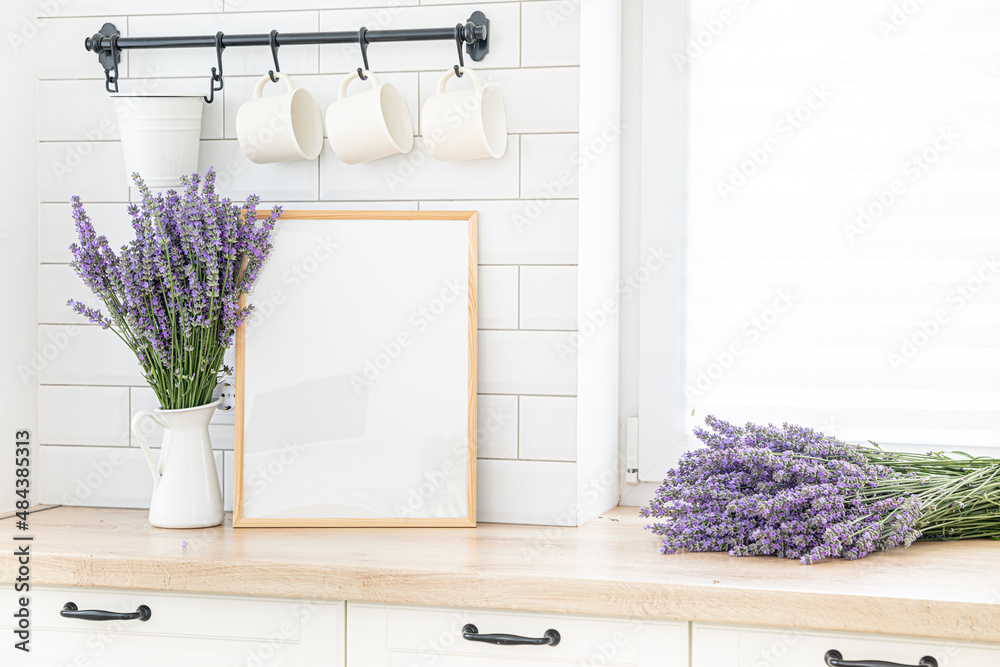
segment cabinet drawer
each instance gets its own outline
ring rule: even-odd
[[[838,650],[846,661],[877,660],[917,666],[923,656],[931,656],[938,660],[939,667],[985,667],[989,665],[1000,665],[1000,646],[953,641],[945,639],[930,639],[885,635],[825,632],[695,624],[692,631],[692,667],[824,667],[826,651]]]
[[[436,667],[498,667],[514,664],[536,667],[575,665],[612,665],[626,667],[661,667],[665,665],[686,665],[688,661],[688,624],[681,622],[663,622],[557,614],[549,614],[348,603],[347,644],[347,667],[413,667],[429,665]],[[559,645],[499,645],[463,639],[462,629],[467,624],[475,625],[480,634],[503,634],[539,638],[551,629],[559,633]]]
[[[16,649],[9,640],[0,645],[0,666],[12,663],[43,667],[97,667],[133,667],[139,664],[190,667],[232,665],[307,667],[320,666],[342,667],[343,663],[344,603],[233,597],[144,591],[52,587],[32,589],[28,597],[31,622],[30,655]],[[149,621],[131,620],[94,621],[61,617],[60,612],[67,602],[72,602],[81,610],[101,610],[115,612],[134,612],[142,604],[151,610]],[[11,638],[14,626],[11,612],[0,616],[0,632]],[[15,610],[18,596],[5,591],[1,597],[4,609]]]

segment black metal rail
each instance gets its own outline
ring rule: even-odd
[[[214,35],[204,36],[121,37],[118,29],[112,23],[105,23],[99,32],[85,39],[85,48],[97,54],[106,76],[106,90],[110,93],[118,93],[118,66],[123,50],[138,49],[210,48],[216,49],[217,67],[212,67],[210,96],[206,96],[206,102],[214,101],[214,93],[223,88],[222,51],[231,47],[270,46],[276,70],[280,72],[276,50],[282,46],[359,43],[367,70],[367,46],[373,43],[423,41],[454,41],[458,49],[459,65],[463,64],[463,44],[470,59],[479,63],[489,52],[489,20],[481,11],[475,11],[466,22],[447,28],[432,28],[369,30],[363,27],[356,31],[293,33],[283,33],[273,30],[269,33],[253,34],[226,34],[219,32]]]

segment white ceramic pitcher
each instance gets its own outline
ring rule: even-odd
[[[154,482],[149,514],[150,525],[162,528],[203,528],[221,524],[224,517],[222,496],[208,429],[209,422],[221,398],[206,405],[193,408],[170,410],[140,410],[134,415],[130,428],[146,457]],[[165,429],[159,463],[154,457],[140,428],[142,420],[148,417]]]

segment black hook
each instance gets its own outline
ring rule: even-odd
[[[118,63],[120,56],[120,50],[117,44],[118,34],[114,34],[110,36],[111,50],[111,57],[113,64],[113,77],[110,73],[112,69],[105,69],[104,71],[106,78],[106,91],[109,93],[119,93],[118,83],[119,75]],[[99,35],[95,35],[94,38],[99,44]],[[111,89],[111,84],[114,84],[114,90]]]
[[[222,90],[224,85],[223,76],[223,72],[222,53],[224,49],[223,40],[224,35],[222,31],[218,31],[215,37],[215,46],[217,57],[218,67],[213,67],[211,71],[210,91],[210,95],[204,97],[205,101],[210,104],[214,101],[215,93]],[[215,83],[218,83],[218,87],[216,87]]]
[[[273,83],[277,83],[279,81],[275,76],[275,72],[280,72],[280,67],[278,61],[277,49],[278,49],[277,39],[278,31],[275,29],[270,32],[269,41],[272,56],[274,64],[274,69],[268,72],[270,79]]]
[[[456,24],[455,29],[455,37],[458,53],[459,64],[454,66],[454,69],[457,77],[462,77],[463,75],[459,68],[464,68],[463,41],[463,24]]]
[[[367,52],[368,43],[367,40],[367,27],[363,27],[359,29],[359,42],[362,54],[364,68],[358,68],[358,72],[360,80],[367,80],[368,77],[364,74],[364,71],[370,71],[369,66]]]

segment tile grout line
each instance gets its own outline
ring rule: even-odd
[[[523,3],[519,2],[518,3],[518,67],[522,67],[523,60],[524,30],[524,21]]]

